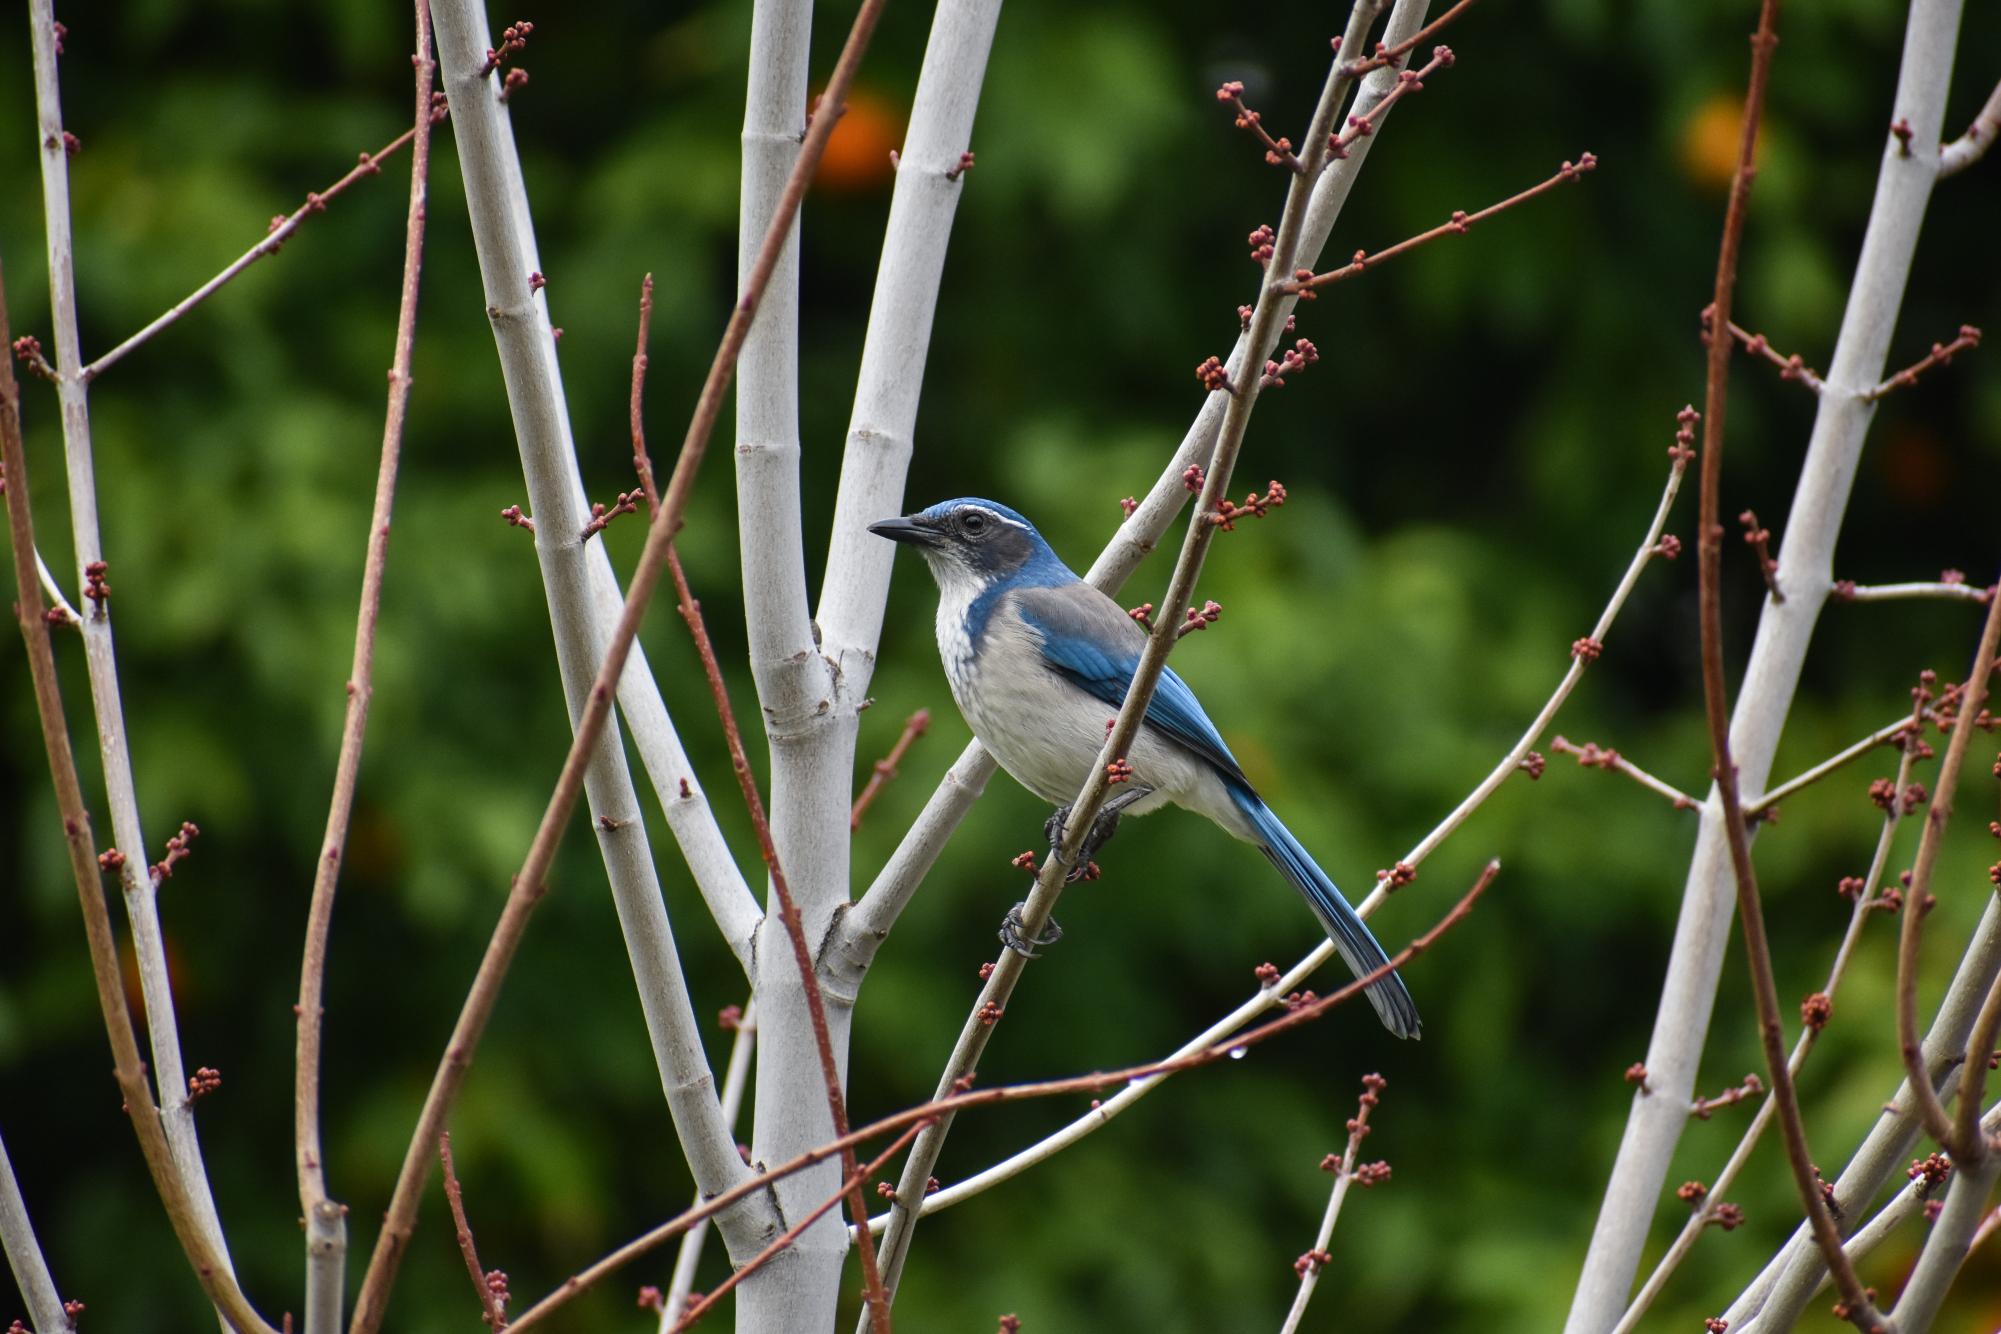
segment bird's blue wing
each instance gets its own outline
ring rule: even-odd
[[[1081,581],[1056,587],[1021,589],[1015,593],[1023,620],[1040,635],[1045,662],[1055,671],[1116,710],[1122,706],[1148,636],[1107,594]],[[1170,668],[1166,668],[1145,712],[1145,722],[1215,765],[1227,779],[1249,791],[1248,781],[1190,687]]]

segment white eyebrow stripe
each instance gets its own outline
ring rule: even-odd
[[[1023,522],[1009,518],[983,506],[974,506],[973,509],[995,520],[1015,527],[1023,531],[1029,531],[1029,525]]]

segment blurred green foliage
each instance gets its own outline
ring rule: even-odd
[[[1341,882],[1362,888],[1454,804],[1533,715],[1616,579],[1654,505],[1676,408],[1701,395],[1697,313],[1706,301],[1752,5],[1711,0],[1481,5],[1448,35],[1461,60],[1392,118],[1329,250],[1372,249],[1528,185],[1587,148],[1604,164],[1591,179],[1337,289],[1300,314],[1326,359],[1262,402],[1239,478],[1283,478],[1293,504],[1220,542],[1201,590],[1228,613],[1177,657],[1270,797]],[[898,1311],[909,1329],[988,1329],[1007,1310],[1036,1330],[1270,1328],[1287,1304],[1363,1071],[1390,1078],[1368,1151],[1395,1164],[1394,1182],[1350,1200],[1309,1329],[1546,1331],[1565,1307],[1647,1037],[1693,824],[1632,784],[1557,760],[1539,783],[1510,782],[1376,921],[1391,948],[1428,925],[1490,855],[1506,870],[1477,916],[1411,972],[1428,1040],[1396,1045],[1359,1011],[1178,1084],[1060,1160],[923,1227]],[[270,1314],[296,1304],[301,1256],[288,1143],[295,964],[338,735],[396,299],[406,165],[401,157],[98,386],[92,401],[125,696],[148,831],[195,819],[204,835],[163,896],[188,1062],[224,1072],[200,1119],[219,1201],[249,1293]],[[1275,216],[1284,185],[1210,97],[1230,77],[1276,129],[1304,122],[1337,12],[1014,0],[1002,17],[941,302],[909,499],[985,492],[1022,507],[1080,567],[1159,467],[1200,400],[1190,367],[1227,347],[1254,282],[1241,237]],[[430,1071],[568,739],[531,550],[495,513],[523,497],[447,127],[437,143],[416,377],[360,805],[336,914],[327,1005],[327,1165],[365,1251]],[[85,348],[100,352],[192,288],[406,119],[409,16],[394,4],[139,1],[71,16],[65,67]],[[659,278],[649,403],[657,450],[677,437],[730,299],[747,4],[613,4],[493,14],[537,23],[516,112],[589,489],[626,487],[625,385],[640,274]],[[688,1193],[589,839],[571,838],[452,1125],[483,1254],[525,1299],[674,1210]],[[0,656],[0,1118],[60,1281],[100,1331],[197,1329],[203,1317],[117,1109],[23,664]],[[991,1083],[1152,1058],[1248,994],[1256,962],[1293,960],[1315,941],[1310,918],[1253,854],[1172,813],[1129,828],[1061,914],[1071,934],[1021,991],[981,1073]],[[1842,0],[1787,10],[1738,303],[1741,321],[1824,366],[1869,202],[1901,42],[1901,5]],[[927,1094],[1045,811],[1001,777],[963,829],[870,976],[852,1053],[857,1120]],[[1861,581],[1994,574],[2001,378],[1989,351],[1884,402],[1859,479],[1839,571]],[[888,10],[837,173],[810,197],[804,227],[803,417],[809,554],[822,552],[896,144],[929,20],[918,4]],[[1559,728],[1618,749],[1691,791],[1705,781],[1690,558],[1651,569]],[[1828,608],[1779,762],[1783,775],[1900,714],[1918,669],[1964,670],[1976,613],[1930,604]],[[1816,990],[1879,822],[1863,791],[1887,751],[1792,801],[1758,845],[1782,993]],[[929,581],[900,563],[861,766],[923,705],[938,719],[857,836],[856,879],[865,883],[965,738],[931,649]],[[1938,191],[1894,346],[1899,364],[1964,322],[1996,327],[2000,161]],[[1894,1084],[1888,925],[1872,928],[1803,1086],[1819,1161],[1840,1161]],[[48,335],[26,35],[17,15],[0,42],[0,237],[15,332]],[[1742,360],[1733,387],[1726,503],[1782,529],[1813,400]],[[1797,1217],[1791,1187],[1769,1146],[1737,1188],[1749,1225],[1704,1239],[1647,1328],[1691,1329],[1732,1295]],[[749,713],[727,455],[708,466],[682,547]],[[695,664],[676,619],[656,607],[644,639],[736,850],[755,861]],[[1993,783],[1978,762],[1942,866],[1928,994],[1986,898]],[[465,1330],[478,1316],[434,1193],[398,1289],[398,1330]],[[741,1002],[741,982],[656,826],[670,904],[702,1006]],[[72,588],[54,396],[27,389],[33,496],[47,554]],[[955,1180],[1077,1113],[1082,1102],[963,1117],[943,1168]],[[1734,953],[1701,1082],[1714,1091],[1761,1063]],[[1963,128],[2001,68],[2001,29],[1970,14],[1947,133]],[[666,1277],[664,1253],[576,1307],[565,1328],[640,1330],[633,1289]],[[2001,1257],[1977,1254],[1947,1329],[1994,1327]],[[1712,1178],[1745,1117],[1691,1125],[1672,1178]],[[1729,553],[1728,645],[1741,662],[1761,592],[1752,563]],[[79,653],[60,645],[89,790],[97,788]],[[1893,1289],[1917,1233],[1871,1257],[1867,1280]],[[818,16],[821,78],[852,9]],[[641,533],[627,522],[606,537],[628,569]],[[1158,597],[1155,561],[1129,599]],[[1691,536],[1692,493],[1669,527]]]

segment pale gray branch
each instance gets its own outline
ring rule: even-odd
[[[0,1138],[0,1243],[27,1307],[28,1316],[40,1334],[65,1334],[74,1330],[38,1242],[3,1140]]]
[[[436,0],[433,7],[439,56],[448,94],[484,290],[535,518],[535,539],[572,726],[581,714],[610,636],[591,563],[603,560],[600,543],[579,540],[587,518],[544,292],[530,277],[540,272],[524,181],[498,82],[481,73],[490,39],[483,7],[470,0]],[[746,1172],[720,1108],[658,882],[616,722],[608,724],[585,773],[585,792],[670,1111],[698,1186],[711,1194],[740,1181]],[[762,1197],[753,1196],[718,1220],[726,1239],[753,1249],[773,1222]],[[636,657],[623,676],[621,697],[642,668]]]
[[[1908,1222],[1924,1208],[1928,1198],[1923,1177],[1910,1180],[1862,1227],[1844,1244],[1844,1250],[1853,1261],[1867,1255],[1899,1228]],[[1987,1109],[1981,1123],[1984,1131],[1991,1135],[2001,1128],[2001,1103]],[[1758,1317],[1744,1326],[1738,1334],[1771,1334],[1779,1327]],[[1811,1296],[1826,1290],[1829,1281],[1824,1271]]]
[[[191,1202],[198,1228],[228,1274],[234,1273],[206,1173],[190,1103],[153,877],[137,804],[130,747],[124,719],[111,623],[110,596],[94,601],[80,622],[114,843],[124,859],[116,871],[131,928],[133,949],[144,1001],[156,1094],[166,1137]],[[87,386],[80,346],[69,186],[52,0],[29,0],[57,383],[79,589],[91,587],[90,570],[105,560],[100,534]],[[115,587],[123,581],[101,567],[97,573]]]
[[[768,732],[789,733],[805,727],[832,698],[835,685],[818,647],[808,607],[799,491],[798,368],[799,221],[796,217],[742,349],[736,373],[736,469],[740,548],[750,659]],[[797,156],[805,129],[812,0],[762,0],[754,7],[742,152],[738,273],[740,283],[751,271]]]
[[[304,1322],[304,1334],[340,1334],[342,1324],[347,1244],[346,1207],[330,1199],[322,1198],[313,1203],[306,1218],[307,1246]]]
[[[1960,0],[1916,0],[1911,10],[1897,92],[1885,125],[1902,118],[1913,130],[1909,150],[1886,131],[1877,187],[1857,269],[1787,522],[1776,575],[1785,600],[1766,599],[1733,716],[1730,743],[1744,794],[1755,800],[1766,783],[1815,624],[1832,584],[1832,557],[1874,405],[1865,397],[1880,383],[1918,234],[1937,172],[1936,150],[1960,13]],[[1646,1062],[1649,1091],[1636,1093],[1565,1327],[1567,1334],[1597,1334],[1613,1325],[1625,1307],[1675,1148],[1685,1124],[1734,914],[1735,893],[1717,802],[1705,804]]]
[[[670,1334],[692,1291],[709,1231],[709,1220],[704,1218],[682,1235],[667,1292],[660,1311],[659,1334]],[[755,1049],[756,1031],[755,1003],[753,999],[743,1006],[724,1076],[721,1098],[722,1114],[726,1122],[733,1127],[738,1123]],[[696,1203],[703,1197],[698,1193]]]
[[[827,648],[853,701],[866,696],[881,632],[895,546],[866,531],[869,524],[900,513],[905,478],[914,446],[917,412],[947,249],[960,196],[975,177],[963,169],[1001,0],[948,0],[938,5],[900,155],[849,425],[819,611]]]
[[[1840,590],[1838,595],[1841,601],[1870,602],[1922,598],[1934,598],[1984,603],[1987,591],[1981,587],[1960,582],[1926,581],[1876,585],[1847,585]]]
[[[1967,1255],[1971,1239],[1983,1219],[1996,1177],[2001,1175],[2001,1156],[1990,1151],[1982,1154],[1974,1164],[1965,1166],[1955,1163],[1941,1211],[1926,1236],[1915,1267],[1889,1315],[1898,1334],[1926,1334]]]
[[[977,740],[970,742],[948,770],[923,809],[865,895],[844,915],[831,952],[822,962],[830,999],[842,998],[851,1006],[861,980],[892,926],[932,868],[963,815],[982,792],[998,766]]]
[[[51,570],[50,570],[38,551],[36,555],[37,574],[39,581],[53,608],[63,613],[72,625],[81,623],[81,617],[65,597]]]
[[[1772,788],[1755,801],[1745,803],[1742,808],[1747,816],[1754,815],[1777,805],[1798,791],[1824,778],[1832,772],[1896,738],[1898,734],[1913,724],[1908,717],[1886,725],[1783,783]],[[1902,791],[1903,785],[1900,781],[1897,790]]]
[[[1983,107],[1967,130],[1958,139],[1942,146],[1940,152],[1939,177],[1948,177],[1974,164],[1991,149],[1996,138],[2001,136],[2001,83],[1997,83]]]

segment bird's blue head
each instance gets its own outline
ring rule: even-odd
[[[1004,585],[1035,586],[1067,582],[1075,578],[1031,524],[1014,509],[979,497],[944,501],[912,515],[871,524],[870,532],[917,548],[926,559],[941,588]]]

